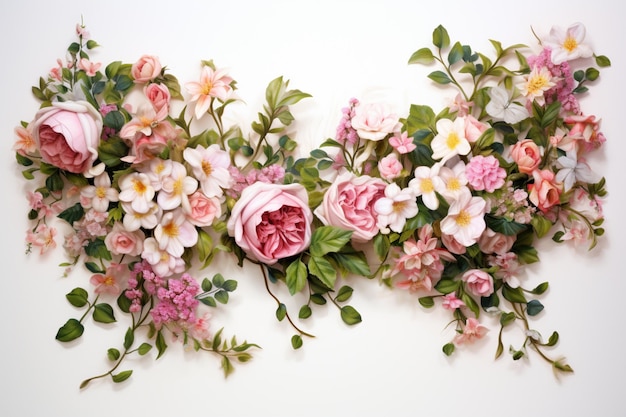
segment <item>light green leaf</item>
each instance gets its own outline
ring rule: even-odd
[[[289,265],[286,270],[286,283],[288,287],[290,294],[294,294],[301,291],[305,286],[307,279],[308,274],[306,265],[302,261],[298,259]]]
[[[431,64],[435,58],[430,49],[425,47],[418,50],[412,54],[407,64],[425,64],[423,65]]]
[[[309,272],[319,278],[322,283],[329,289],[333,289],[335,284],[337,275],[337,271],[329,261],[323,257],[312,256],[309,261],[308,266]]]
[[[440,49],[447,48],[445,47],[449,46],[450,40],[447,30],[441,25],[435,28],[432,35],[432,39],[433,45]]]
[[[320,257],[325,255],[330,252],[337,252],[345,246],[350,240],[353,232],[330,226],[323,226],[316,229],[313,233],[311,238],[311,242],[309,250],[312,256]]]

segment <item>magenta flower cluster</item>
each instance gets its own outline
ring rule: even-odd
[[[531,68],[540,68],[544,67],[548,69],[552,75],[553,79],[557,79],[556,85],[549,90],[544,94],[546,105],[556,101],[561,102],[561,106],[565,110],[576,114],[580,114],[580,107],[577,99],[573,93],[575,81],[571,72],[570,64],[566,61],[557,65],[552,62],[551,57],[551,48],[544,48],[540,55],[528,57],[527,61]]]

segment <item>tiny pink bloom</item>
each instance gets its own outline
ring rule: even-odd
[[[78,63],[78,68],[81,70],[85,71],[88,76],[92,77],[96,75],[102,64],[100,63],[96,63],[92,62],[85,58],[81,58],[79,62]]]
[[[403,154],[409,153],[413,151],[417,146],[413,143],[413,138],[408,138],[407,132],[401,132],[400,136],[394,135],[389,139],[389,143],[398,153]]]
[[[442,304],[443,308],[450,310],[454,310],[461,307],[465,305],[454,293],[450,293],[443,296],[443,300]]]
[[[204,66],[201,75],[199,82],[190,82],[185,85],[188,91],[192,96],[190,101],[196,101],[195,110],[196,119],[200,119],[209,110],[212,98],[217,98],[223,101],[227,99],[232,90],[231,84],[233,81],[232,77],[228,76],[225,69],[214,70],[208,66]]]
[[[466,322],[462,333],[456,335],[453,341],[455,345],[470,344],[479,339],[485,336],[489,329],[480,324],[477,319],[473,318],[468,318]]]
[[[26,241],[36,247],[40,248],[40,254],[44,253],[50,249],[56,248],[56,244],[55,237],[58,231],[53,227],[49,227],[42,223],[33,231],[28,231]]]
[[[21,155],[24,156],[35,153],[37,150],[37,145],[31,134],[30,129],[19,126],[14,129],[14,131],[18,139],[16,141],[13,147],[14,150]]]
[[[380,160],[378,164],[378,169],[382,178],[388,181],[392,180],[399,177],[402,173],[403,165],[398,159],[398,157],[395,153],[391,153]]]
[[[113,229],[105,236],[105,245],[113,254],[137,256],[143,251],[143,242],[145,238],[144,232],[140,230],[132,231],[127,231],[121,222],[117,222],[113,225]]]
[[[90,283],[95,286],[95,292],[98,294],[103,294],[105,293],[114,295],[118,295],[121,291],[120,282],[120,277],[123,271],[123,265],[119,264],[111,264],[106,270],[105,274],[95,274],[91,276]]]

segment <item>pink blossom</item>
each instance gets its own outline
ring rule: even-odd
[[[14,131],[18,139],[16,141],[13,148],[17,153],[23,156],[26,156],[30,154],[34,154],[37,150],[37,145],[35,141],[32,136],[30,129],[19,126],[14,129]]]
[[[463,329],[462,333],[456,335],[453,341],[454,345],[470,344],[479,339],[485,336],[489,329],[480,324],[477,319],[473,318],[468,318]]]
[[[466,166],[466,176],[470,185],[474,190],[481,191],[483,190],[491,193],[500,188],[505,184],[506,172],[499,164],[498,159],[491,155],[487,156],[477,155],[472,158]]]
[[[589,151],[596,148],[599,148],[606,140],[605,136],[599,131],[600,123],[600,119],[596,120],[595,116],[591,115],[573,115],[565,118],[564,121],[570,128],[568,135],[569,136],[577,140],[584,151]]]
[[[78,63],[78,68],[81,70],[85,71],[87,75],[91,77],[95,76],[102,64],[100,63],[96,63],[92,62],[86,58],[81,58]]]
[[[112,263],[106,270],[105,274],[95,274],[91,276],[90,283],[95,286],[95,292],[98,294],[107,294],[118,295],[121,290],[119,279],[124,269],[122,264]]]
[[[400,176],[402,172],[403,166],[394,152],[380,159],[378,165],[378,169],[382,178],[388,181],[390,181]]]
[[[360,105],[355,108],[355,115],[351,121],[352,126],[357,132],[360,138],[375,141],[381,140],[388,135],[397,131],[399,127],[399,119],[397,115],[392,112],[389,105],[382,103],[366,103]]]
[[[146,238],[142,230],[131,231],[127,231],[121,222],[116,222],[113,226],[112,230],[107,234],[104,241],[107,248],[110,251],[114,254],[123,255],[138,256],[143,250],[143,240]]]
[[[450,113],[457,112],[457,116],[462,117],[468,115],[470,107],[474,105],[474,103],[470,101],[465,100],[461,93],[458,93],[448,106]]]
[[[197,191],[190,195],[188,199],[183,201],[183,209],[190,223],[196,226],[203,227],[210,226],[215,219],[221,216],[222,211],[220,199],[216,197],[208,197],[200,191]]]
[[[508,236],[501,233],[496,232],[489,228],[486,228],[478,241],[479,247],[484,254],[503,254],[508,252],[516,241],[516,236],[512,235]]]
[[[43,196],[40,192],[36,191],[37,192],[28,191],[27,194],[28,199],[30,208],[34,210],[38,210],[43,207]]]
[[[231,84],[233,80],[227,73],[225,69],[221,69],[215,70],[210,67],[205,65],[202,69],[200,80],[199,82],[188,82],[186,85],[187,90],[192,96],[190,100],[191,102],[195,101],[195,115],[198,120],[209,110],[213,97],[223,101],[227,99],[232,90]]]
[[[182,257],[185,248],[193,247],[197,243],[198,237],[198,232],[194,225],[188,221],[181,208],[178,208],[170,212],[164,214],[160,222],[154,230],[154,236],[159,244],[159,248],[167,252],[174,257]]]
[[[442,307],[448,310],[454,310],[461,307],[465,305],[462,300],[456,297],[455,293],[450,293],[443,296],[443,298]]]
[[[520,173],[530,174],[536,169],[537,169],[542,158],[541,152],[538,146],[530,139],[524,139],[517,142],[511,147],[510,152],[512,159],[518,166]]]
[[[156,120],[164,120],[168,116],[169,112],[169,108],[171,99],[171,95],[168,88],[163,84],[153,83],[149,83],[144,89],[144,93],[152,105],[155,111],[156,115]]]
[[[469,192],[463,193],[458,199],[452,202],[449,208],[447,216],[442,220],[440,225],[442,233],[450,235],[459,243],[468,247],[476,243],[486,226],[484,218],[486,203],[482,198],[473,196]]]
[[[493,274],[498,278],[502,279],[506,283],[513,288],[517,288],[520,284],[517,276],[521,268],[517,255],[511,251],[503,254],[498,254],[489,257],[489,265],[498,267],[498,270]]]
[[[404,154],[412,152],[417,146],[413,143],[413,138],[408,138],[407,132],[401,132],[400,136],[396,135],[392,136],[389,140],[389,144],[400,154]]]
[[[142,55],[131,67],[131,75],[136,83],[146,83],[153,80],[161,74],[162,66],[158,57],[153,55]]]
[[[483,270],[477,269],[472,269],[467,271],[462,275],[461,280],[466,283],[466,288],[471,294],[482,297],[487,297],[493,293],[494,289],[492,276]]]
[[[56,228],[52,227],[49,227],[43,223],[40,223],[34,231],[28,231],[26,239],[26,242],[40,249],[40,255],[46,252],[50,249],[54,249],[57,245],[55,239],[57,232]]]
[[[462,118],[465,124],[465,136],[467,140],[471,143],[476,142],[480,137],[490,126],[480,121],[471,115],[467,115]]]
[[[200,288],[199,285],[189,274],[185,273],[180,279],[170,278],[163,287],[159,287],[156,291],[158,302],[151,311],[152,318],[157,328],[159,328],[166,323],[173,323],[178,324],[185,329],[190,325],[195,325],[196,321],[195,311],[199,302],[195,297],[199,292]]]
[[[529,200],[540,210],[545,213],[552,207],[558,204],[560,200],[560,196],[562,192],[562,184],[557,182],[555,175],[552,171],[545,169],[547,170],[534,170],[533,175],[534,183],[529,184]]]

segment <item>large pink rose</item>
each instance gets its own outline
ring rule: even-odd
[[[384,195],[386,185],[381,179],[368,176],[356,176],[350,172],[346,172],[337,177],[325,194],[321,205],[315,210],[315,214],[324,224],[353,231],[353,241],[360,242],[370,241],[378,232],[377,221],[378,216],[374,209],[374,203]]]
[[[32,124],[32,135],[40,151],[43,161],[66,171],[74,173],[81,173],[90,169],[98,154],[98,148],[103,125],[101,115],[95,108],[85,101],[76,101],[74,102],[55,102],[49,107],[44,107],[38,111]]]
[[[142,55],[139,60],[132,65],[131,70],[131,75],[136,83],[145,83],[154,79],[161,74],[162,66],[158,57],[151,55]]]
[[[530,174],[538,167],[542,157],[539,147],[530,139],[524,139],[514,144],[511,149],[511,156],[513,160],[518,166],[521,173]]]
[[[290,184],[286,185],[257,182],[243,189],[239,199],[233,207],[227,226],[229,235],[235,238],[237,245],[253,258],[263,263],[270,265],[275,263],[279,260],[302,252],[309,246],[311,238],[311,224],[313,220],[313,215],[308,205],[308,195],[304,187],[298,184]]]

